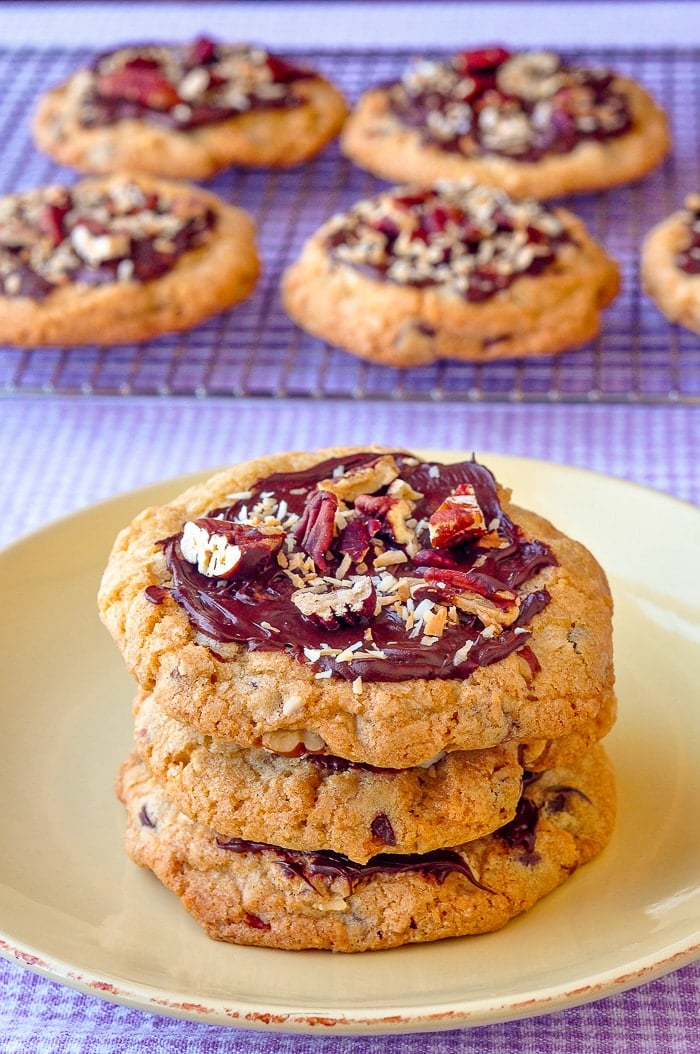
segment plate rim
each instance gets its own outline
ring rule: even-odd
[[[700,930],[668,944],[662,954],[652,950],[636,959],[598,971],[593,978],[572,988],[570,983],[539,985],[515,1000],[482,998],[455,1006],[453,1001],[443,1006],[436,1000],[430,1009],[397,1007],[395,1013],[388,1014],[385,1007],[359,1013],[346,1009],[328,1010],[322,1013],[297,1010],[257,1009],[238,998],[238,1002],[198,994],[192,1002],[168,999],[166,991],[140,981],[130,981],[127,988],[116,974],[105,971],[84,971],[62,956],[49,956],[32,942],[15,943],[0,927],[0,956],[48,979],[109,1002],[142,1011],[211,1024],[290,1033],[363,1035],[439,1031],[471,1027],[543,1015],[565,1008],[578,1006],[634,988],[687,965],[700,957]],[[48,533],[54,533],[85,519],[109,517],[114,511],[114,535],[124,523],[119,512],[127,503],[138,509],[155,503],[152,495],[173,489],[172,497],[221,470],[215,467],[167,477],[106,497],[55,518],[0,547],[0,561],[4,561],[18,547],[33,547]],[[612,484],[616,488],[629,488],[660,501],[685,508],[700,518],[700,505],[634,481],[559,462],[480,450],[475,457],[489,467],[493,462],[513,471],[512,485],[516,490],[518,466],[549,472],[580,475],[596,483]],[[426,458],[443,459],[468,456],[463,450],[440,450],[421,448],[415,452]]]

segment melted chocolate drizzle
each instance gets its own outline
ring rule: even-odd
[[[300,663],[308,662],[304,648],[319,649],[326,645],[342,650],[362,639],[364,626],[341,626],[330,631],[307,620],[289,599],[296,588],[274,560],[257,568],[254,576],[231,579],[207,578],[181,556],[179,533],[161,542],[172,577],[172,597],[185,610],[192,625],[212,642],[241,643],[251,650],[284,651]],[[547,589],[538,589],[524,596],[517,620],[494,637],[483,634],[484,626],[474,614],[460,612],[458,624],[446,627],[442,636],[431,645],[422,645],[419,638],[411,638],[402,619],[387,607],[364,624],[371,627],[373,644],[385,657],[356,658],[346,662],[335,662],[335,656],[320,656],[314,667],[353,682],[358,676],[367,681],[401,681],[414,678],[466,678],[477,668],[497,662],[527,643],[531,633],[525,628],[550,600]],[[520,586],[541,568],[556,564],[556,558],[543,542],[523,539],[520,531],[501,510],[492,473],[474,461],[446,465],[416,464],[408,454],[395,453],[395,459],[407,484],[422,495],[412,513],[417,522],[425,519],[462,482],[472,483],[487,523],[498,521],[498,532],[508,544],[503,549],[483,548],[472,542],[448,550],[451,568],[470,573],[486,595]],[[289,511],[300,516],[317,482],[330,478],[341,464],[346,471],[377,459],[375,452],[360,452],[343,459],[329,459],[300,472],[269,475],[254,486],[251,497],[207,514],[234,521],[244,505],[251,508],[263,492],[287,502]],[[422,573],[412,560],[391,568],[397,577]],[[469,640],[473,644],[463,661],[456,665],[453,657]],[[154,604],[163,600],[162,586],[145,593]],[[340,561],[340,554],[331,551],[328,574],[332,576]],[[370,575],[374,572],[370,553],[364,558]],[[426,531],[421,543],[430,546]]]

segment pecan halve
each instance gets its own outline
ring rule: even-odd
[[[319,570],[325,573],[328,568],[326,554],[331,547],[335,530],[335,518],[339,503],[335,494],[320,489],[311,493],[308,499],[303,513],[294,530],[294,537],[301,549],[312,559]]]
[[[185,524],[180,542],[180,549],[185,560],[197,566],[198,571],[208,577],[229,578],[249,573],[276,554],[283,544],[285,533],[281,528],[267,528],[263,531],[257,528],[231,521],[222,520],[212,517],[203,517]]]

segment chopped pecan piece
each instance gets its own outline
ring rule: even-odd
[[[350,586],[333,589],[323,592],[318,592],[311,589],[300,589],[291,594],[291,601],[309,622],[326,629],[336,629],[341,626],[355,625],[374,614],[376,599],[376,591],[370,576],[362,576],[355,579]]]
[[[387,486],[399,476],[399,469],[392,455],[382,455],[375,460],[352,469],[344,474],[334,478],[320,481],[317,486],[321,490],[331,492],[344,501],[351,503],[355,501],[359,495],[374,494],[383,487]]]
[[[175,87],[162,73],[157,65],[136,60],[119,68],[100,74],[97,81],[97,93],[105,98],[123,99],[141,104],[155,110],[168,110],[182,101]]]
[[[326,745],[323,739],[315,733],[305,730],[276,730],[264,734],[262,738],[262,746],[270,752],[289,758],[299,757],[308,753],[321,753],[325,751]]]
[[[435,510],[429,520],[429,533],[432,546],[439,549],[449,548],[482,536],[488,532],[484,514],[478,502],[473,484],[461,483]]]

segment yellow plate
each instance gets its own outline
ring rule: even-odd
[[[620,715],[608,742],[619,782],[619,817],[614,839],[602,855],[526,914],[495,934],[352,956],[235,947],[212,942],[154,877],[128,861],[122,850],[123,814],[112,793],[112,776],[130,747],[132,686],[116,649],[97,619],[95,599],[98,581],[115,534],[141,507],[168,500],[202,475],[164,482],[90,508],[35,533],[0,553],[0,665],[3,685],[0,732],[0,952],[55,980],[133,1007],[219,1024],[321,1034],[420,1031],[461,1027],[540,1014],[638,985],[697,957],[700,940],[700,510],[659,494],[586,472],[524,459],[482,455],[503,484],[513,487],[514,500],[543,514],[589,546],[609,572],[616,603],[615,632]]]

